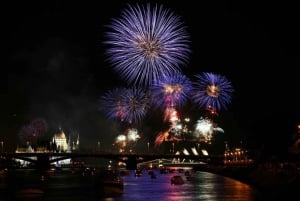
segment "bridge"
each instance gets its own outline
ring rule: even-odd
[[[50,168],[51,163],[67,159],[82,158],[101,158],[119,161],[126,163],[128,169],[136,169],[137,163],[158,159],[175,159],[173,158],[180,159],[193,160],[201,162],[210,163],[222,163],[224,158],[223,159],[223,155],[186,155],[164,154],[137,153],[118,153],[96,152],[69,152],[71,153],[63,152],[34,152],[28,153],[26,152],[22,153],[8,152],[0,153],[0,158],[3,160],[10,161],[13,159],[19,159],[33,163],[37,169],[46,169]]]

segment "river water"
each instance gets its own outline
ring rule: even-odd
[[[251,201],[258,200],[258,195],[255,190],[248,185],[232,179],[205,172],[196,172],[191,174],[191,178],[188,182],[184,174],[175,172],[176,173],[160,174],[158,172],[156,179],[151,179],[149,175],[144,174],[140,177],[128,176],[124,178],[125,184],[125,190],[122,196],[112,200],[121,201],[135,201],[148,200],[171,201],[197,201],[195,200],[204,201]],[[170,181],[173,175],[181,175],[185,182],[183,185],[172,185]]]
[[[136,176],[134,171],[129,171],[129,175],[122,176],[124,183],[124,193],[118,196],[108,197],[102,197],[94,193],[95,189],[89,187],[90,181],[85,179],[84,175],[68,171],[38,173],[34,171],[28,171],[26,170],[7,174],[3,171],[0,175],[0,201],[23,200],[56,201],[90,201],[94,200],[113,201],[198,201],[256,201],[261,200],[259,193],[252,187],[239,181],[229,178],[206,172],[192,172],[189,181],[184,173],[176,171],[171,173],[167,173],[163,174],[157,170],[154,171],[156,178],[151,178],[147,171],[143,171],[141,175]],[[38,187],[42,188],[46,191],[40,196],[31,197],[31,195],[22,194],[17,197],[16,191],[23,187],[32,188]],[[175,175],[180,175],[184,180],[184,185],[175,185],[171,184],[171,178]]]

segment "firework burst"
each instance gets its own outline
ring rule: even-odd
[[[42,118],[35,118],[30,124],[22,126],[22,128],[20,129],[18,134],[20,141],[22,145],[26,145],[30,144],[32,145],[36,145],[38,141],[39,140],[44,136],[47,131],[48,127],[47,122]]]
[[[48,129],[48,126],[46,120],[45,120],[42,118],[38,118],[34,119],[31,123],[31,124],[35,129],[38,136],[40,137],[44,136]]]
[[[149,100],[147,93],[143,89],[139,88],[129,88],[128,90],[127,88],[124,98],[124,103],[123,108],[125,109],[127,116],[126,114],[125,120],[130,123],[139,122],[146,114],[149,108],[148,100]]]
[[[117,88],[107,92],[101,97],[100,101],[100,105],[99,109],[105,112],[106,116],[111,119],[115,119],[126,122],[131,123],[139,122],[147,113],[149,107],[147,94],[144,89],[136,88]]]
[[[126,112],[124,107],[123,105],[124,100],[123,96],[125,95],[126,91],[126,89],[124,88],[116,88],[106,92],[105,94],[101,96],[99,110],[104,112],[106,116],[110,119],[114,119],[123,121],[124,120],[126,116]]]
[[[151,96],[154,103],[159,106],[167,107],[167,108],[179,106],[183,104],[187,99],[190,92],[192,88],[192,84],[190,80],[186,76],[179,72],[175,72],[177,73],[174,73],[170,76],[160,76],[158,80],[155,81],[151,87]]]
[[[204,74],[199,74],[195,75],[195,76],[197,80],[193,84],[193,89],[191,93],[192,101],[193,101],[201,107],[205,108],[206,109],[214,111],[218,111],[223,109],[227,109],[227,105],[231,102],[232,94],[234,90],[230,81],[228,81],[226,77],[218,74],[210,73],[202,73]]]
[[[22,128],[20,129],[18,134],[21,144],[24,145],[34,144],[35,145],[37,141],[37,132],[35,127],[29,124],[29,125],[22,126]]]
[[[116,72],[118,72],[122,78],[131,84],[141,84],[147,86],[151,85],[152,81],[157,79],[160,74],[168,75],[177,70],[187,63],[190,52],[190,38],[182,21],[181,18],[175,15],[169,10],[157,5],[153,7],[149,4],[146,6],[128,6],[128,8],[123,10],[121,17],[113,19],[111,24],[108,26],[111,30],[106,33],[107,39],[104,43],[108,46],[106,53]]]
[[[138,140],[140,139],[140,135],[138,134],[138,130],[134,128],[130,128],[132,129],[128,129],[123,133],[125,134],[118,135],[115,140],[115,143],[117,150],[118,148],[118,152],[132,152],[136,145]]]
[[[215,134],[216,132],[220,132],[224,133],[223,129],[219,127],[216,126],[216,125],[211,119],[207,118],[203,118],[201,117],[197,122],[195,125],[194,135],[196,139],[200,140],[198,141],[203,141],[207,143],[211,143],[211,141],[214,133]]]

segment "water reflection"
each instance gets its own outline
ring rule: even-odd
[[[195,192],[195,193],[200,189],[202,193],[200,193],[194,197],[198,199],[199,200],[222,200],[226,201],[239,200],[255,200],[255,195],[256,197],[255,191],[248,185],[232,179],[225,177],[218,176],[210,173],[199,172],[196,178],[198,180],[192,185],[196,187]]]
[[[90,201],[94,200],[115,201],[193,201],[197,200],[202,201],[258,201],[258,195],[256,191],[248,185],[232,179],[205,172],[194,172],[190,175],[191,179],[189,179],[182,173],[175,172],[173,173],[162,174],[158,171],[155,171],[156,178],[154,178],[144,170],[140,176],[136,177],[134,171],[130,171],[128,175],[122,177],[124,184],[124,193],[116,197],[104,197],[98,193],[96,188],[91,187],[89,179],[85,180],[82,175],[70,173],[47,173],[41,181],[41,175],[36,174],[22,173],[15,174],[10,180],[3,174],[0,175],[0,201],[21,200],[35,200],[44,201],[53,200],[58,201],[62,200],[67,201]],[[33,188],[27,188],[28,192],[20,196],[11,197],[11,193],[19,189],[20,184],[27,180],[29,182],[25,185]],[[182,185],[171,185],[171,177],[177,174],[182,176],[186,182]],[[38,187],[44,191],[42,193],[33,187]],[[28,195],[34,195],[35,197],[31,197]],[[33,185],[34,183],[39,185]]]
[[[157,173],[157,179],[150,179],[148,175],[145,173],[140,177],[136,177],[130,176],[124,177],[125,186],[124,187],[124,194],[120,197],[109,200],[120,201],[132,201],[149,200],[172,201],[193,201],[197,200],[210,201],[258,201],[258,195],[256,191],[248,185],[232,179],[205,172],[192,173],[192,180],[185,180],[185,184],[181,185],[171,185],[171,177],[178,173],[166,174],[161,174]]]

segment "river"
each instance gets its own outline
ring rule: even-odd
[[[90,181],[85,179],[84,175],[68,171],[59,171],[45,172],[42,174],[35,171],[24,170],[8,174],[3,171],[0,174],[0,201],[23,200],[56,201],[92,201],[96,200],[111,201],[198,201],[250,201],[269,200],[268,197],[262,197],[260,193],[254,188],[246,184],[236,180],[211,173],[198,171],[192,172],[188,180],[184,173],[176,171],[162,174],[158,169],[153,172],[156,176],[153,179],[145,169],[140,176],[136,176],[134,171],[129,171],[129,175],[122,176],[124,183],[124,190],[121,195],[110,197],[102,197],[94,193],[95,189],[89,187]],[[44,193],[34,192],[36,196],[34,197],[29,194],[23,194],[16,196],[17,189],[25,187],[28,188],[34,188],[36,187],[44,189]],[[180,185],[175,185],[171,184],[171,178],[175,175],[180,175],[184,180],[184,184]]]

